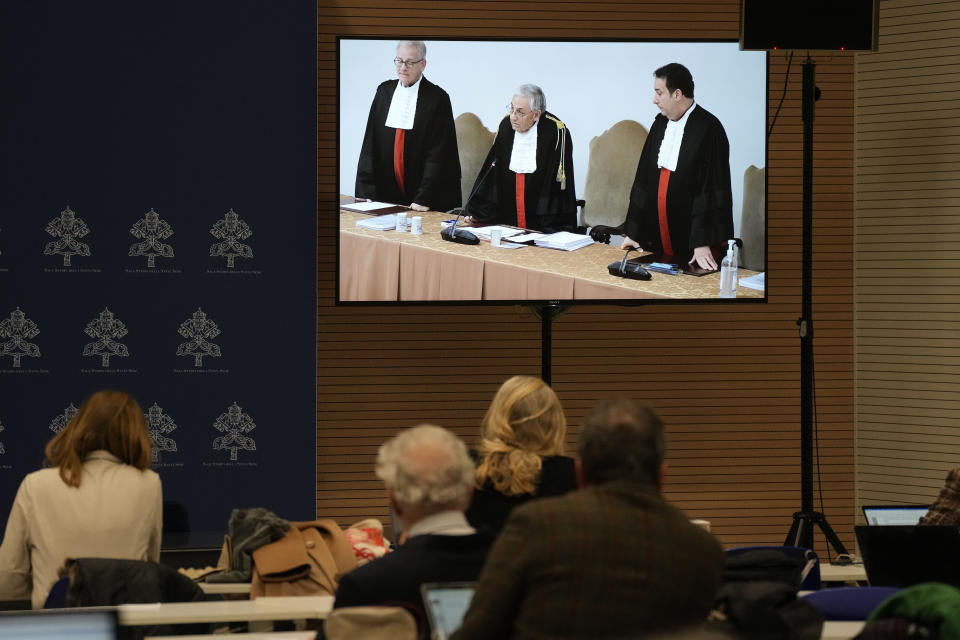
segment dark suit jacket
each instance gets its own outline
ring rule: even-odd
[[[472,581],[477,579],[493,539],[484,533],[462,536],[422,535],[411,538],[397,550],[348,572],[341,577],[336,593],[334,608],[353,606],[388,604],[404,605],[418,612],[424,611],[419,586],[427,582]]]
[[[613,481],[553,498],[532,501],[515,509],[490,554],[461,629],[452,636],[454,640],[500,638],[633,638],[703,622],[711,608],[722,577],[723,555],[720,545],[709,533],[690,523],[684,514],[667,503],[652,486]]]

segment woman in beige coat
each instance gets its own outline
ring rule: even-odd
[[[27,475],[19,487],[0,547],[0,600],[31,599],[33,608],[41,608],[64,560],[69,557],[95,557],[159,561],[162,524],[162,496],[160,479],[149,467],[151,460],[149,434],[143,412],[131,395],[117,391],[101,391],[88,398],[69,424],[46,445],[46,468]]]

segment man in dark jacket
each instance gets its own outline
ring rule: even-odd
[[[508,108],[509,114],[502,119],[494,142],[475,181],[471,201],[465,204],[468,221],[479,224],[504,224],[532,230],[550,232],[576,229],[577,217],[572,152],[572,138],[568,127],[558,118],[546,110],[546,99],[540,87],[525,83],[517,89]]]
[[[423,605],[419,589],[421,584],[429,582],[470,581],[477,579],[492,540],[490,536],[474,531],[463,514],[472,494],[474,467],[463,442],[454,434],[440,427],[429,425],[421,425],[405,431],[380,447],[375,471],[386,485],[388,499],[402,525],[406,540],[397,550],[343,575],[337,589],[334,607],[386,604],[406,606],[422,614]]]
[[[578,468],[584,488],[561,497],[533,501],[515,508],[490,553],[460,630],[453,635],[454,640],[501,638],[641,638],[698,625],[706,620],[722,578],[723,551],[711,534],[691,523],[685,515],[665,501],[660,493],[665,470],[663,424],[651,409],[630,400],[615,399],[602,402],[587,415],[580,437]]]
[[[409,206],[417,211],[434,210],[445,211],[459,205],[461,201],[460,168],[455,126],[450,99],[445,91],[425,78],[423,72],[426,65],[426,45],[421,41],[402,41],[397,44],[395,60],[398,79],[380,83],[371,106],[358,164],[355,192],[356,197]]]

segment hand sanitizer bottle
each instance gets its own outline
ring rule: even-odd
[[[719,293],[719,297],[726,298],[735,298],[736,294],[738,265],[735,250],[735,240],[728,240],[728,248],[727,253],[721,263]]]

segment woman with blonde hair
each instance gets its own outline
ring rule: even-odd
[[[486,527],[495,534],[499,532],[513,508],[533,498],[561,495],[577,488],[574,460],[565,455],[566,419],[559,399],[551,388],[539,378],[527,376],[514,376],[503,383],[493,399],[482,421],[478,468],[476,472],[476,489],[466,515],[473,527]]]
[[[162,526],[162,494],[159,476],[149,469],[151,441],[143,412],[132,396],[120,391],[101,391],[92,395],[64,428],[46,446],[45,468],[27,475],[19,487],[0,547],[0,600],[31,599],[33,608],[42,608],[50,588],[57,579],[57,571],[68,557],[92,557],[158,561]]]

